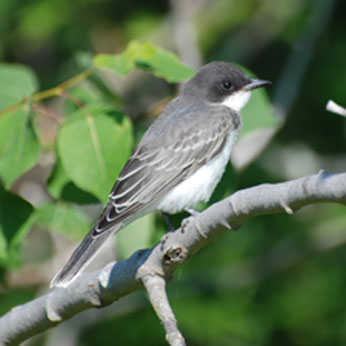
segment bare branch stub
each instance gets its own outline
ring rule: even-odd
[[[177,321],[169,303],[166,291],[166,279],[158,275],[147,275],[141,280],[148,293],[149,299],[157,315],[161,322],[164,327],[166,334],[166,339],[169,345],[176,346],[185,346],[186,344],[183,336],[179,330],[177,325]]]
[[[326,110],[339,115],[346,117],[346,108],[343,107],[338,104],[332,100],[327,101]]]

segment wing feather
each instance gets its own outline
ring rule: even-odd
[[[204,164],[213,158],[221,151],[231,129],[237,130],[239,126],[239,115],[228,108],[221,106],[213,106],[205,105],[186,109],[182,112],[175,113],[165,122],[161,122],[161,127],[156,126],[155,133],[149,129],[136,150],[121,172],[110,194],[110,202],[97,223],[96,231],[100,232],[125,219],[156,201],[172,188],[193,174]]]

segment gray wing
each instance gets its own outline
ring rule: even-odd
[[[240,126],[240,115],[223,106],[212,106],[202,105],[202,106],[186,108],[180,111],[170,112],[169,116],[162,120],[158,120],[146,133],[138,147],[121,172],[112,190],[109,203],[97,223],[96,232],[101,232],[124,220],[130,216],[153,203],[174,187],[197,171],[202,165],[209,161],[221,151],[231,129],[237,130]]]

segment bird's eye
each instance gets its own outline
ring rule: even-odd
[[[232,88],[232,83],[228,81],[224,81],[226,82],[223,82],[223,88],[229,90]]]

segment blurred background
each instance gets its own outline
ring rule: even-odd
[[[346,107],[346,2],[342,0],[241,0],[173,0],[169,1],[65,0],[0,0],[0,61],[29,65],[38,76],[41,90],[48,89],[74,76],[87,67],[95,53],[115,53],[123,51],[130,40],[148,41],[174,51],[188,65],[194,68],[213,60],[231,61],[247,67],[260,78],[271,80],[272,84],[267,90],[278,125],[275,130],[247,140],[262,148],[244,164],[235,159],[211,200],[217,200],[239,189],[264,183],[275,183],[315,173],[321,169],[332,172],[344,172],[346,168],[346,120],[324,110],[329,98]],[[256,218],[244,224],[240,231],[225,233],[178,270],[169,286],[169,296],[181,330],[190,346],[209,345],[257,346],[292,345],[346,345],[346,210],[344,206],[327,204],[307,207],[291,215],[282,214]],[[26,342],[25,345],[166,345],[163,329],[147,301],[144,292],[137,292],[104,309],[85,311],[67,322]],[[22,266],[8,274],[7,284],[0,289],[0,314],[4,313],[14,306],[30,300],[46,291],[50,280],[68,255],[52,255],[54,247],[72,249],[78,240],[53,233],[43,227],[36,227],[27,235],[22,249],[24,260]],[[103,75],[103,81],[133,121],[135,139],[140,137],[168,99],[176,94],[177,87],[143,72],[135,72],[123,79]],[[49,174],[51,163],[48,149],[39,164],[14,183],[11,189],[36,204],[48,198],[41,180]],[[160,216],[150,216],[138,226],[159,230],[149,239],[152,244],[165,229]],[[117,247],[117,258],[126,257],[142,245],[134,238]],[[54,122],[42,119],[43,139],[49,145],[55,135]],[[52,109],[61,110],[61,99],[51,99],[45,104]],[[85,206],[95,218],[101,206]],[[125,231],[120,233],[119,240],[129,237]],[[178,225],[183,215],[178,215],[174,221]],[[252,117],[262,116],[253,112]]]

